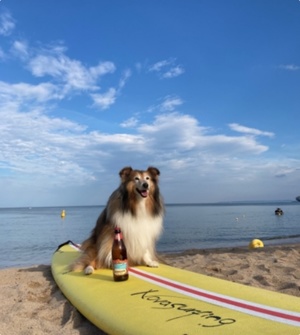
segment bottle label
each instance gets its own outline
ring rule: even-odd
[[[128,269],[127,260],[123,261],[119,260],[114,260],[113,263],[113,269],[115,276],[120,276],[124,275],[128,273]]]

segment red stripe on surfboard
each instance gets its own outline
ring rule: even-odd
[[[266,308],[252,305],[245,302],[236,301],[229,298],[223,297],[209,293],[189,287],[187,287],[179,283],[171,282],[161,277],[152,276],[151,274],[140,271],[130,267],[130,272],[134,273],[158,283],[168,286],[172,288],[178,289],[191,294],[201,297],[209,299],[213,301],[223,303],[232,306],[262,314],[296,322],[298,322],[300,327],[300,317],[282,312],[278,311],[271,310]]]

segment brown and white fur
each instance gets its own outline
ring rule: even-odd
[[[134,170],[130,167],[125,167],[119,173],[121,180],[120,186],[111,195],[106,206],[100,215],[93,230],[89,238],[82,243],[82,255],[71,266],[71,271],[84,270],[85,274],[91,274],[96,268],[112,268],[112,262],[111,250],[114,237],[114,229],[116,226],[120,227],[122,232],[127,251],[128,262],[130,266],[139,265],[146,265],[150,267],[158,267],[158,263],[155,248],[156,242],[162,231],[163,223],[164,207],[158,184],[158,179],[160,172],[156,167],[148,167],[147,171]]]

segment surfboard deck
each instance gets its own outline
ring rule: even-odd
[[[234,335],[277,334],[300,335],[300,298],[239,284],[160,264],[160,268],[135,267],[130,269],[128,281],[114,283],[112,270],[106,269],[97,270],[91,275],[87,276],[80,272],[69,272],[68,265],[79,256],[79,250],[69,244],[63,246],[55,252],[52,258],[52,274],[58,286],[69,301],[90,321],[105,332],[112,335],[152,335],[156,334],[187,335],[199,334],[216,335]]]

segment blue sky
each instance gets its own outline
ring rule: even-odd
[[[161,170],[161,189],[166,203],[294,199],[300,192],[300,133],[299,129],[300,95],[300,2],[296,0],[251,0],[129,1],[1,0],[0,6],[0,207],[29,206],[54,206],[104,204],[110,194],[119,184],[118,171],[126,165],[143,170],[152,164]]]

